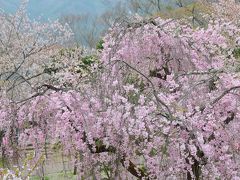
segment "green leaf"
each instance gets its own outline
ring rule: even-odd
[[[105,48],[103,47],[104,41],[102,39],[97,43],[96,48],[98,50],[103,50]]]

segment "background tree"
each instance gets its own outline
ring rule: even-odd
[[[68,15],[62,16],[60,20],[62,24],[63,24],[67,23],[70,27],[74,34],[74,42],[72,43],[76,43],[79,46],[84,46],[90,48],[95,48],[96,44],[100,39],[101,35],[103,35],[103,33],[106,27],[105,27],[99,23],[99,21],[98,17],[91,16],[90,14],[86,14],[82,15]]]

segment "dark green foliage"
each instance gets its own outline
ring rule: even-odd
[[[56,68],[51,67],[47,67],[44,69],[44,73],[52,75],[50,74],[54,74],[57,73],[58,69]]]
[[[234,57],[236,58],[240,58],[240,47],[236,48],[235,48],[233,52]]]
[[[150,152],[150,156],[152,157],[157,155],[158,153],[157,149],[153,148],[152,148]]]
[[[103,47],[104,41],[102,39],[97,43],[96,48],[98,50],[103,50],[105,48]]]
[[[90,56],[86,56],[84,57],[80,60],[78,65],[77,68],[76,72],[79,73],[81,73],[83,71],[89,71],[92,64],[97,63],[98,61],[97,57],[93,55],[88,55]]]
[[[158,73],[156,69],[154,70],[150,70],[149,75],[151,77],[157,77]]]

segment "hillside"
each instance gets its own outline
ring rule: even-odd
[[[99,14],[103,12],[108,8],[109,8],[111,3],[106,3],[106,2],[105,0],[40,0],[42,1],[36,0],[30,0],[28,6],[28,12],[31,18],[37,18],[40,16],[44,19],[55,19],[65,14],[82,14],[89,13],[95,15]],[[6,12],[10,13],[14,13],[18,7],[20,3],[20,0],[0,0],[0,8]],[[109,0],[109,1],[113,2],[117,2],[115,1]]]

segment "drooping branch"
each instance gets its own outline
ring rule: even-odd
[[[213,105],[215,104],[220,100],[226,95],[232,91],[238,89],[240,89],[240,86],[236,86],[232,87],[223,92],[220,96],[213,100],[210,104]]]
[[[126,62],[122,60],[116,60],[116,62],[120,62],[124,64],[128,67],[136,72],[143,77],[150,83],[151,87],[153,90],[153,94],[155,98],[157,101],[158,105],[160,105],[164,106],[164,107],[167,111],[169,113],[165,114],[165,117],[168,117],[171,121],[172,119],[172,113],[170,109],[165,102],[164,102],[158,97],[157,92],[153,83],[148,77],[138,70]]]

